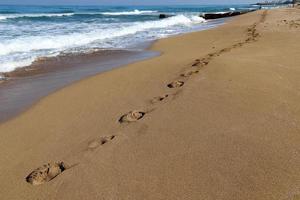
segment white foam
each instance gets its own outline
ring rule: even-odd
[[[215,14],[225,14],[229,12],[227,12],[215,12]]]
[[[285,6],[264,6],[260,8],[267,10],[276,9],[284,7]]]
[[[0,41],[0,55],[5,55],[18,52],[27,52],[35,50],[50,49],[57,49],[65,47],[75,47],[81,45],[87,44],[93,41],[97,40],[101,40],[105,39],[118,37],[131,34],[150,29],[163,28],[176,25],[188,25],[198,23],[202,23],[206,21],[202,18],[197,16],[193,16],[189,18],[183,15],[179,15],[162,20],[132,23],[132,25],[117,28],[102,30],[98,30],[87,33],[75,33],[67,35],[53,36],[30,36],[12,40],[10,41]]]
[[[233,8],[230,8],[231,11],[235,11],[237,9]]]
[[[137,15],[148,14],[155,13],[158,11],[147,10],[143,11],[137,10],[133,10],[135,11],[131,11],[117,12],[104,12],[101,14],[106,15]]]
[[[0,15],[0,20],[13,19],[15,18],[30,17],[34,18],[39,17],[58,17],[71,16],[75,14],[73,13],[50,13],[48,14],[12,14]]]
[[[4,20],[8,18],[5,16],[0,16],[0,20]]]
[[[0,68],[0,72],[10,72],[20,67],[23,67],[31,65],[34,60],[34,58],[30,59],[29,59],[17,61],[6,62],[0,65],[1,66]]]
[[[207,21],[203,18],[198,16],[192,16],[191,18],[192,22],[197,23],[203,23]]]

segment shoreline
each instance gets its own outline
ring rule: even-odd
[[[43,98],[45,98],[52,93],[57,91],[69,85],[81,80],[122,66],[128,64],[156,56],[159,53],[146,50],[142,51],[110,50],[106,51],[97,52],[87,55],[75,55],[64,57],[64,61],[60,61],[62,57],[54,57],[46,60],[42,60],[35,63],[32,66],[19,69],[10,73],[8,78],[11,79],[0,84],[0,114],[1,112],[0,120],[0,124],[10,120],[29,109],[32,106],[37,103]]]
[[[148,41],[134,46],[129,49],[112,49],[95,51],[91,53],[58,55],[54,57],[47,57],[41,58],[35,61],[29,66],[19,68],[11,72],[2,73],[4,76],[4,80],[0,84],[0,114],[0,124],[10,120],[29,109],[30,107],[39,102],[42,98],[46,98],[50,94],[79,81],[116,68],[123,67],[131,63],[137,62],[160,55],[160,51],[152,51],[152,45],[161,39],[159,39],[152,41]],[[211,20],[203,27],[200,30],[191,32],[177,34],[166,37],[168,38],[175,37],[186,34],[212,29],[220,26],[230,19],[217,19],[215,20]],[[58,80],[55,83],[52,79]],[[70,75],[65,74],[70,72]],[[46,84],[48,81],[49,85]]]
[[[294,200],[299,198],[300,190],[299,125],[300,120],[299,91],[299,44],[295,41],[299,40],[300,9],[283,9],[253,12],[232,19],[226,24],[213,29],[176,36],[156,41],[150,50],[162,52],[160,56],[135,63],[87,78],[63,88],[41,100],[27,111],[9,121],[0,124],[0,163],[6,163],[0,166],[0,178],[1,196],[6,199],[62,199],[66,200],[97,199],[128,199],[132,200],[173,199],[219,199],[230,200],[251,199],[273,200],[277,199]],[[26,182],[25,178],[38,167],[51,162],[63,162],[68,166],[64,172],[60,171],[56,177],[40,186],[33,186]]]

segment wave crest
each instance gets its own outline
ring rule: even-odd
[[[157,11],[148,10],[144,10],[142,11],[135,9],[137,10],[132,11],[116,12],[104,12],[101,14],[106,15],[139,15],[146,14],[157,13]]]
[[[22,18],[26,17],[30,18],[45,17],[60,17],[71,16],[75,14],[73,13],[50,13],[48,14],[12,14],[4,15],[0,15],[0,20],[13,19],[18,18]]]

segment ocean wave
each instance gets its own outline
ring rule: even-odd
[[[91,32],[85,33],[75,33],[67,35],[55,36],[31,36],[25,37],[10,41],[0,41],[0,55],[5,55],[10,54],[16,52],[26,52],[34,50],[50,49],[54,49],[66,47],[77,46],[84,45],[92,42],[96,40],[101,40],[124,36],[151,29],[166,28],[170,26],[181,25],[189,25],[197,23],[202,23],[206,20],[197,16],[193,16],[189,17],[182,15],[171,17],[166,19],[153,21],[132,23],[132,25],[123,26],[118,28],[114,28],[105,30],[96,30]]]
[[[144,10],[142,11],[135,9],[137,10],[132,11],[116,12],[104,12],[101,14],[106,15],[141,15],[146,14],[157,13],[157,11],[148,10]]]
[[[26,17],[30,18],[45,17],[60,17],[71,16],[75,14],[73,13],[51,13],[47,14],[46,13],[42,14],[14,14],[0,15],[0,20],[5,20],[9,19],[22,18]]]
[[[127,23],[121,26],[105,29],[99,28],[90,32],[74,33],[62,35],[50,35],[30,36],[26,36],[16,39],[4,41],[0,41],[0,72],[11,71],[19,67],[27,66],[37,58],[43,56],[48,56],[49,53],[67,51],[71,49],[84,47],[85,46],[91,46],[94,42],[115,40],[118,38],[122,38],[142,32],[148,34],[155,30],[163,30],[173,26],[190,26],[194,24],[199,24],[205,22],[205,19],[197,16],[189,16],[180,15],[160,20],[143,22]],[[18,58],[19,55],[26,56],[21,59],[4,59],[7,58]],[[31,58],[26,57],[27,54]]]

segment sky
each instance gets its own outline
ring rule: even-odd
[[[255,3],[261,1],[259,0],[0,0],[0,4],[6,4],[10,5],[14,4],[29,5],[159,5],[190,4],[198,4],[202,5],[207,4],[240,4]]]

